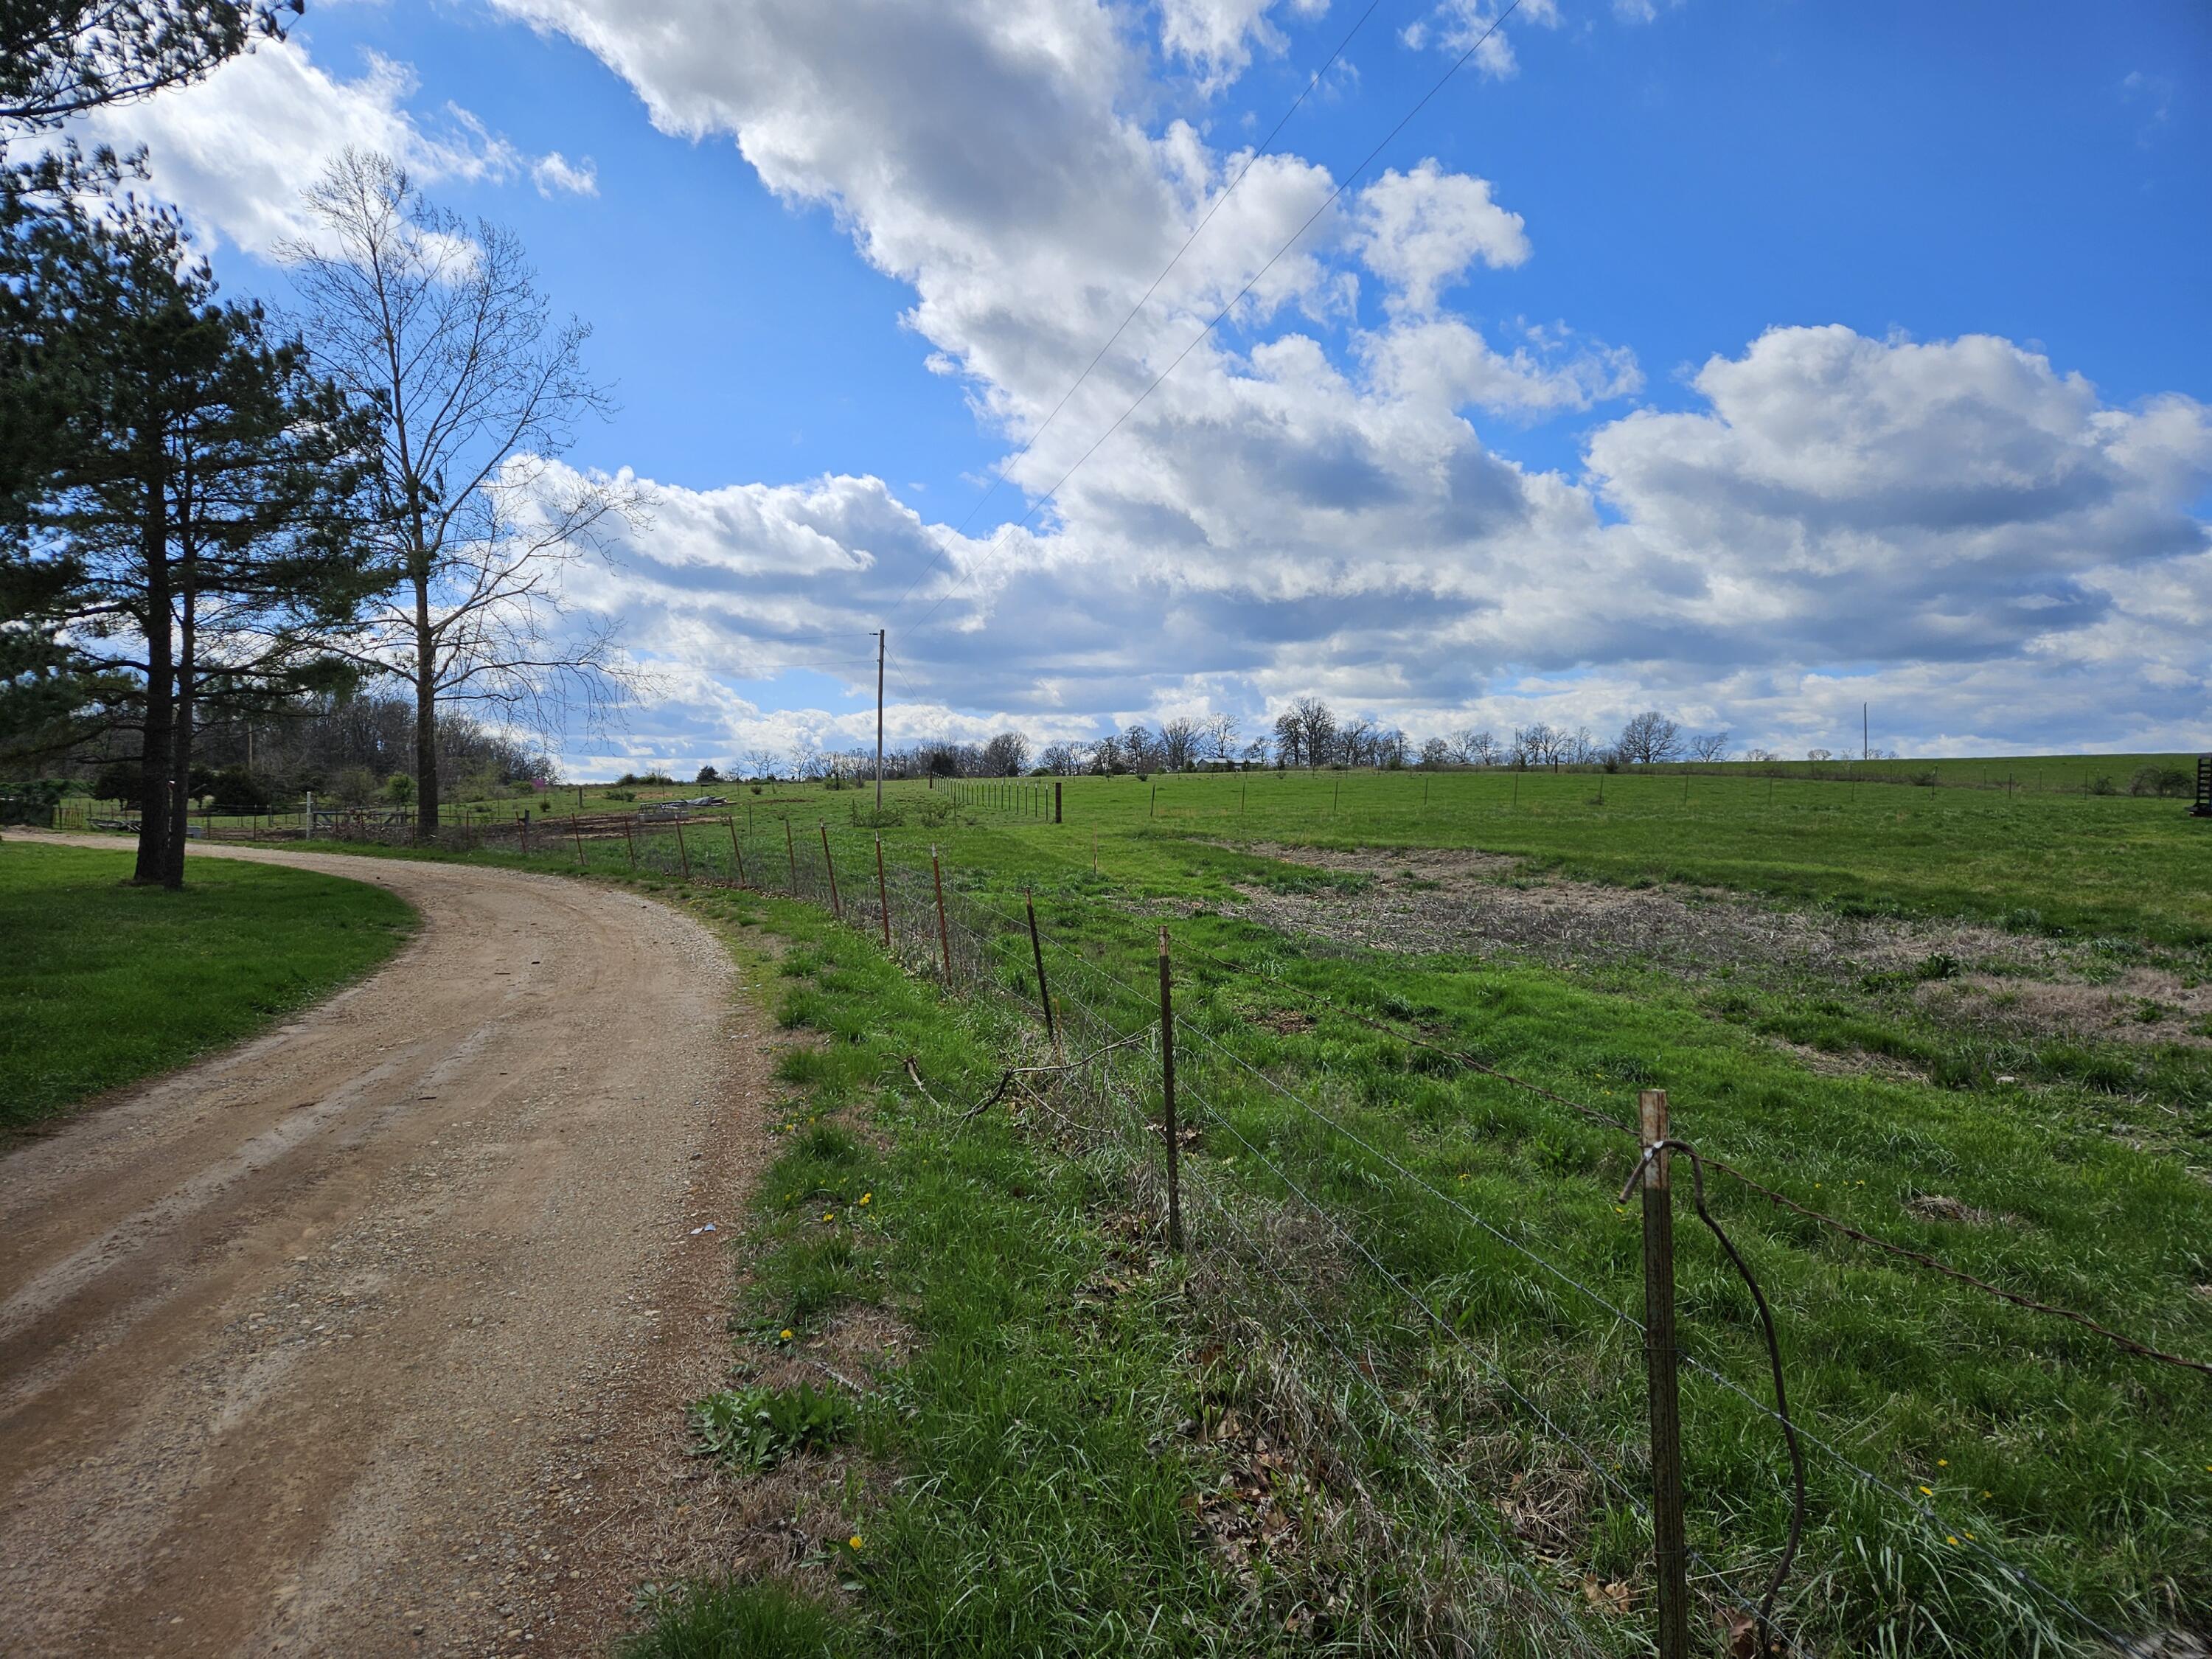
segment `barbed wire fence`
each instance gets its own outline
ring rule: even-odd
[[[1587,1127],[1631,1139],[1637,1155],[1621,1202],[1644,1194],[1646,1297],[1640,1316],[1538,1249],[1521,1218],[1491,1214],[1425,1177],[1331,1109],[1324,1090],[1285,1084],[1167,1000],[1170,934],[1161,927],[1163,986],[1158,996],[1053,935],[1029,902],[1013,914],[946,870],[933,847],[927,866],[893,858],[878,832],[860,842],[780,812],[622,816],[468,828],[470,845],[572,858],[577,870],[757,890],[818,906],[953,995],[985,998],[1015,1018],[996,1078],[931,1081],[909,1058],[906,1082],[954,1123],[1005,1109],[1062,1154],[1107,1158],[1161,1240],[1173,1229],[1189,1282],[1220,1325],[1243,1328],[1283,1378],[1304,1378],[1275,1413],[1292,1443],[1348,1503],[1344,1528],[1355,1545],[1440,1562],[1438,1586],[1480,1587],[1480,1597],[1432,1594],[1406,1614],[1428,1638],[1494,1651],[1687,1654],[1709,1629],[1730,1655],[1801,1654],[1802,1595],[1787,1577],[1808,1520],[1808,1461],[1831,1472],[1878,1514],[1978,1564],[1969,1592],[1980,1615],[2018,1634],[2021,1651],[2146,1656],[2168,1651],[2115,1629],[2009,1554],[1989,1520],[1957,1514],[1930,1489],[1881,1476],[1844,1446],[1851,1428],[1820,1423],[1786,1403],[1784,1351],[1752,1265],[1706,1207],[1707,1172],[1887,1258],[2036,1316],[2066,1320],[2142,1362],[2204,1374],[2212,1369],[2086,1316],[2007,1289],[1800,1203],[1668,1131],[1664,1091],[1644,1091],[1639,1124],[1279,979],[1267,988],[1561,1109]],[[1394,1265],[1376,1212],[1346,1193],[1417,1198],[1446,1218],[1459,1252],[1523,1276],[1540,1306],[1556,1296],[1584,1307],[1598,1354],[1644,1353],[1649,1442],[1609,1430],[1589,1389],[1546,1400],[1544,1380],[1516,1372],[1471,1324],[1479,1305]],[[1674,1364],[1774,1431],[1775,1492],[1787,1494],[1787,1538],[1740,1540],[1726,1567],[1685,1534]],[[1765,1328],[1770,1401],[1695,1343],[1675,1343],[1672,1254],[1653,1272],[1655,1214],[1673,1215],[1669,1163],[1691,1164],[1698,1216],[1741,1273]],[[1656,1573],[1656,1630],[1627,1615],[1613,1587],[1575,1573],[1553,1524],[1515,1496],[1533,1478],[1563,1466],[1634,1527]],[[1425,1382],[1440,1354],[1450,1359],[1516,1442],[1507,1458],[1441,1419]],[[1298,1161],[1285,1152],[1284,1123],[1300,1123],[1334,1152]],[[970,810],[1045,811],[1012,792],[963,803]],[[1170,1068],[1187,1121],[1169,1135],[1163,1109]],[[1279,1109],[1268,1133],[1251,1128],[1252,1099]],[[1214,1135],[1235,1152],[1194,1159],[1188,1154]],[[1189,952],[1229,974],[1238,966]]]

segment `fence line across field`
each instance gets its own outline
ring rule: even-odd
[[[1089,1051],[1123,1049],[1146,1054],[1155,1076],[1165,1067],[1173,1036],[1185,1036],[1230,1073],[1285,1100],[1486,1235],[1602,1310],[1613,1324],[1642,1334],[1650,1346],[1649,1325],[1254,1065],[1205,1028],[1168,1009],[1162,996],[1159,1030],[1147,1030],[1150,1020],[1111,1018],[1075,985],[1103,989],[1113,1002],[1139,1009],[1152,1000],[1146,991],[1048,935],[1036,921],[1032,902],[1021,917],[1007,914],[974,891],[947,888],[933,854],[932,867],[920,871],[884,857],[879,834],[860,857],[845,856],[848,879],[843,890],[826,820],[817,823],[818,844],[801,852],[787,812],[781,818],[783,858],[757,848],[746,857],[750,832],[739,827],[734,810],[716,816],[578,815],[572,822],[524,817],[504,824],[457,825],[450,834],[456,843],[494,847],[512,843],[520,852],[574,850],[577,868],[592,869],[592,850],[620,844],[622,869],[641,869],[696,884],[780,891],[833,909],[841,921],[875,939],[898,961],[948,981],[948,985],[985,988],[1042,1022],[1054,1065],[1008,1068],[1022,1074],[1024,1097],[1047,1103],[1029,1081],[1043,1073],[1057,1080],[1091,1071],[1097,1056]],[[1184,1100],[1223,1129],[1546,1428],[1549,1437],[1570,1449],[1602,1485],[1620,1492],[1638,1516],[1649,1519],[1652,1510],[1215,1107],[1194,1074],[1178,1082]],[[2057,1589],[1946,1521],[1932,1507],[1874,1474],[1812,1429],[1795,1425],[1808,1445],[1845,1470],[1870,1493],[1902,1502],[1911,1514],[1948,1537],[1959,1538],[2006,1578],[2063,1609],[2087,1631],[2119,1645],[2123,1639]],[[1707,1161],[1753,1191],[1855,1237],[2022,1307],[2075,1321],[2142,1356],[2197,1370],[2212,1369],[2120,1335],[2085,1316],[2016,1296],[1795,1203],[1717,1159]],[[1635,1135],[1638,1130],[1581,1101],[1356,1014],[1350,1016],[1390,1037],[1435,1050],[1505,1085],[1560,1104],[1607,1128]],[[957,786],[956,801],[1010,811],[1050,811],[1025,792],[1028,786]],[[1682,1364],[1788,1431],[1792,1420],[1693,1352],[1681,1354]],[[1793,1650],[1796,1644],[1735,1593],[1730,1581],[1693,1548],[1680,1547],[1725,1590],[1723,1598]],[[1096,1080],[1083,1086],[1111,1096],[1128,1088],[1115,1052],[1097,1063]],[[1684,1650],[1677,1639],[1686,1608],[1662,1607],[1663,1659]],[[360,818],[344,827],[363,839],[384,839]],[[1054,985],[1046,955],[1075,970]],[[1177,1202],[1176,1159],[1168,1158],[1170,1209]],[[1033,999],[1018,988],[1033,975],[1038,994]],[[963,800],[969,788],[989,789],[990,797]],[[1061,1051],[1073,1048],[1085,1056],[1071,1065]],[[1228,1213],[1227,1201],[1214,1194],[1214,1211]],[[1334,1339],[1316,1321],[1316,1333],[1333,1348]],[[1303,997],[1313,997],[1297,986],[1277,986]]]

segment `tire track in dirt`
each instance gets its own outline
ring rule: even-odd
[[[726,1241],[763,1154],[769,1047],[733,986],[729,956],[697,922],[636,895],[550,877],[444,864],[219,849],[384,884],[422,913],[421,934],[380,973],[265,1037],[115,1097],[7,1157],[0,1187],[0,1648],[9,1654],[556,1653],[599,1651],[650,1563],[613,1517],[662,1505],[682,1401],[717,1382],[727,1364]]]

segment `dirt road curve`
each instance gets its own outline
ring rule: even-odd
[[[378,975],[260,1041],[107,1103],[0,1161],[0,1651],[9,1655],[561,1653],[600,1651],[665,1526],[681,1401],[720,1375],[728,1231],[757,1158],[768,1061],[732,990],[729,957],[696,922],[636,896],[550,878],[438,865],[240,851],[386,884],[423,913],[422,933]]]

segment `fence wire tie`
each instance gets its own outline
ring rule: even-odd
[[[1001,1100],[1016,1081],[1033,1076],[1068,1073],[1085,1068],[1115,1050],[1150,1038],[1152,1034],[1148,1025],[1108,1042],[1085,1054],[1069,1060],[1051,1064],[1005,1067],[997,1085],[989,1095],[958,1115],[963,1123],[977,1116]],[[920,1074],[916,1060],[911,1055],[903,1061],[908,1075],[920,1091],[934,1103],[942,1104],[929,1090]]]
[[[1775,1395],[1775,1416],[1781,1428],[1790,1460],[1793,1495],[1792,1514],[1786,1546],[1759,1601],[1757,1614],[1760,1647],[1771,1650],[1775,1641],[1771,1619],[1773,1604],[1787,1576],[1801,1542],[1807,1502],[1805,1465],[1798,1433],[1788,1408],[1784,1372],[1775,1323],[1766,1300],[1747,1261],[1707,1208],[1703,1177],[1705,1160],[1696,1149],[1686,1141],[1671,1137],[1647,1144],[1620,1198],[1624,1205],[1637,1190],[1651,1164],[1663,1152],[1679,1152],[1688,1158],[1692,1171],[1694,1206],[1700,1220],[1713,1235],[1744,1281],[1755,1304],[1765,1340]]]

